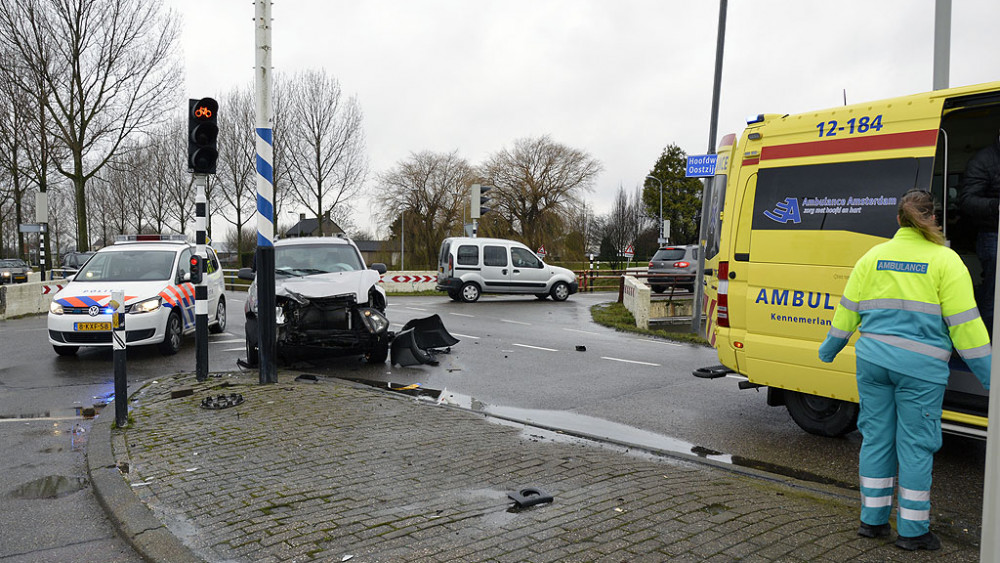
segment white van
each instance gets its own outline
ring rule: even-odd
[[[470,303],[477,301],[482,293],[533,294],[540,300],[550,296],[557,301],[563,301],[580,288],[574,272],[564,268],[545,264],[536,254],[523,244],[512,240],[484,238],[454,237],[445,239],[442,243],[439,259],[437,291],[446,291],[451,299]]]

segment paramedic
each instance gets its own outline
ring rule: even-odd
[[[993,318],[998,226],[998,214],[1000,214],[1000,137],[995,142],[976,153],[967,165],[958,196],[959,205],[962,216],[970,219],[977,232],[975,249],[983,270],[982,281],[976,297],[984,321],[989,332],[993,330]]]
[[[856,264],[848,280],[828,334],[818,351],[823,362],[832,362],[860,325],[860,336],[855,345],[860,412],[857,423],[863,439],[860,452],[859,471],[862,504],[859,536],[881,537],[890,535],[889,519],[897,470],[899,477],[896,546],[907,550],[940,549],[940,541],[929,529],[933,454],[941,447],[942,402],[950,371],[948,364],[953,345],[986,390],[989,386],[991,351],[989,337],[975,304],[970,274],[957,254],[943,244],[943,237],[933,215],[934,203],[929,191],[911,190],[899,200],[897,220],[900,226],[893,238],[870,249]]]

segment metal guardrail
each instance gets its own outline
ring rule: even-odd
[[[226,292],[227,291],[233,291],[246,292],[251,284],[250,280],[244,280],[237,277],[238,269],[222,269]]]

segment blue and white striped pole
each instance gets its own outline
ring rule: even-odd
[[[273,177],[273,143],[272,134],[273,116],[271,78],[271,0],[255,0],[255,47],[256,117],[257,221],[258,229],[256,275],[258,298],[258,312],[259,380],[260,384],[277,382],[276,361],[275,280]]]

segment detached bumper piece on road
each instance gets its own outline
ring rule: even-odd
[[[695,369],[692,373],[695,377],[710,379],[725,377],[727,374],[732,373],[732,370],[722,365],[704,367]]]
[[[403,366],[416,365],[437,365],[438,363],[434,355],[442,350],[450,352],[450,347],[461,341],[448,332],[444,326],[438,314],[429,317],[414,319],[406,323],[401,331],[395,335],[392,341],[390,351],[391,364]]]

